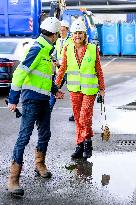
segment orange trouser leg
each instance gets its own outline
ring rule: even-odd
[[[80,125],[79,121],[80,115],[81,105],[82,107],[83,94],[79,92],[70,92],[70,96],[72,104],[72,106],[74,117],[75,122],[76,126],[76,142],[78,142],[77,144],[81,143],[77,141],[80,141],[77,139],[80,139]],[[84,140],[83,138],[81,142]]]
[[[76,92],[78,93],[71,92],[70,95],[72,103],[73,110],[76,126],[76,141],[78,145],[86,139],[90,139],[93,135],[92,125],[93,109],[95,98],[96,97],[95,95],[89,96]]]
[[[86,139],[90,139],[94,134],[93,135],[92,125],[93,109],[96,96],[97,95],[86,96],[88,95],[83,95],[82,108],[81,106],[80,117],[79,122],[81,126],[81,129],[80,134],[81,138],[85,140]],[[80,142],[80,139],[79,140]]]

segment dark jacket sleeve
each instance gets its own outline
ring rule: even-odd
[[[53,78],[52,83],[51,93],[55,95],[58,91],[58,87],[55,83],[55,81],[54,83],[55,78]]]
[[[16,104],[16,106],[19,102],[20,95],[21,91],[15,91],[11,89],[10,92],[8,99],[8,102],[11,104]]]

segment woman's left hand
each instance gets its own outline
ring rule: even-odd
[[[64,94],[66,94],[60,90],[59,89],[55,96],[57,100],[58,99],[63,99],[64,98]]]
[[[104,90],[100,90],[99,92],[99,96],[100,94],[103,98],[105,95],[105,91]]]

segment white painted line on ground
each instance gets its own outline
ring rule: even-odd
[[[102,64],[102,68],[105,68],[106,67],[111,63],[117,59],[118,58],[113,58],[112,60],[107,63],[103,65]]]
[[[0,107],[0,109],[8,109],[8,107]],[[20,108],[22,107],[18,107],[16,108]]]
[[[134,57],[123,57],[123,56],[118,59],[120,60],[136,60],[136,56]]]

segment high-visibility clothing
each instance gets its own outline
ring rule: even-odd
[[[69,91],[76,92],[81,92],[84,94],[89,95],[93,95],[97,93],[99,89],[98,88],[98,79],[96,75],[95,67],[96,57],[96,45],[92,44],[88,44],[87,47],[85,54],[83,58],[80,67],[78,64],[74,51],[74,46],[73,44],[69,44],[67,47],[67,87]]]
[[[70,96],[72,103],[72,108],[73,110],[76,127],[76,144],[79,144],[83,142],[87,139],[90,139],[94,134],[92,128],[92,123],[93,109],[96,96],[97,95],[85,95],[80,92],[70,92]]]
[[[56,47],[57,55],[57,59],[60,60],[62,59],[64,47],[72,42],[72,39],[71,38],[67,38],[63,39],[62,38],[58,38],[56,42]]]
[[[21,90],[22,89],[26,89],[38,92],[39,93],[47,95],[50,95],[50,92],[52,84],[52,62],[50,58],[50,53],[53,48],[53,46],[49,43],[41,36],[37,38],[37,41],[39,47],[40,45],[40,50],[39,52],[30,66],[28,67],[22,63],[19,64],[13,75],[12,84],[11,86],[12,90],[17,91]],[[27,57],[27,52],[26,55]]]
[[[57,59],[61,65],[61,63],[62,59],[64,50],[64,47],[68,45],[70,43],[72,43],[72,39],[70,38],[64,38],[66,39],[59,38],[58,40],[57,38],[56,45],[56,49]],[[59,68],[57,67],[56,67],[56,71],[57,73]]]

